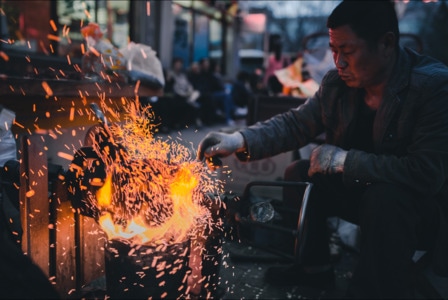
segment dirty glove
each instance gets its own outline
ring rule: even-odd
[[[214,170],[222,164],[218,157],[225,157],[230,155],[235,152],[239,151],[243,151],[245,148],[245,142],[243,137],[241,133],[236,132],[229,134],[217,132],[210,132],[200,143],[198,149],[197,158],[202,161],[205,157],[208,165],[210,169]]]
[[[310,167],[308,173],[309,177],[315,174],[315,173],[330,174],[342,173],[344,169],[344,163],[347,155],[347,151],[332,145],[324,144],[315,148],[312,152],[310,158]]]

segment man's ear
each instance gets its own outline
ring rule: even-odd
[[[396,38],[394,33],[392,32],[387,32],[382,38],[380,41],[380,46],[383,51],[386,54],[384,55],[389,55],[394,52],[396,47],[397,47],[396,42]]]

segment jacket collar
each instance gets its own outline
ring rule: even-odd
[[[409,84],[411,69],[411,60],[410,56],[407,51],[400,47],[398,53],[397,59],[394,68],[391,79],[390,78],[389,83],[386,88],[386,93],[390,95],[395,95],[405,88]]]
[[[408,86],[410,80],[411,66],[411,59],[409,54],[400,46],[398,53],[398,56],[394,68],[391,79],[390,79],[383,96],[383,101],[378,111],[374,124],[373,136],[375,148],[377,149],[387,134],[387,129],[396,112],[401,105],[401,103],[406,99],[401,99],[397,94]]]

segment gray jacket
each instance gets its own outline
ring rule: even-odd
[[[448,67],[437,61],[407,49],[400,49],[393,77],[386,88],[383,101],[376,114],[373,130],[374,154],[348,148],[351,138],[350,133],[356,119],[359,104],[358,89],[350,88],[340,79],[336,70],[329,71],[325,76],[317,93],[302,105],[285,113],[274,117],[266,121],[241,130],[247,145],[247,156],[239,155],[239,159],[256,160],[303,147],[321,133],[325,133],[326,143],[338,146],[348,151],[344,167],[343,180],[345,185],[368,185],[377,181],[402,185],[427,197],[436,197],[440,205],[443,221],[448,213]],[[438,273],[448,273],[448,227],[443,224],[435,256],[446,256],[445,261]]]

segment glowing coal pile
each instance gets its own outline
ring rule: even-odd
[[[153,136],[154,128],[154,117],[149,108],[141,108],[137,100],[127,106],[123,123],[109,125],[102,114],[97,112],[101,125],[94,128],[89,132],[91,146],[81,148],[76,153],[67,175],[68,185],[73,207],[82,214],[95,218],[109,238],[106,247],[106,276],[108,293],[113,298],[178,298],[188,293],[189,289],[188,285],[191,266],[189,266],[190,252],[203,253],[191,248],[191,244],[205,248],[208,233],[216,241],[216,232],[220,230],[220,222],[216,215],[216,210],[220,210],[219,195],[223,185],[214,177],[203,163],[195,160],[193,150],[175,140],[166,141]],[[197,278],[197,281],[207,282],[206,278]],[[218,241],[213,247],[221,247]],[[220,254],[220,248],[213,251]]]

